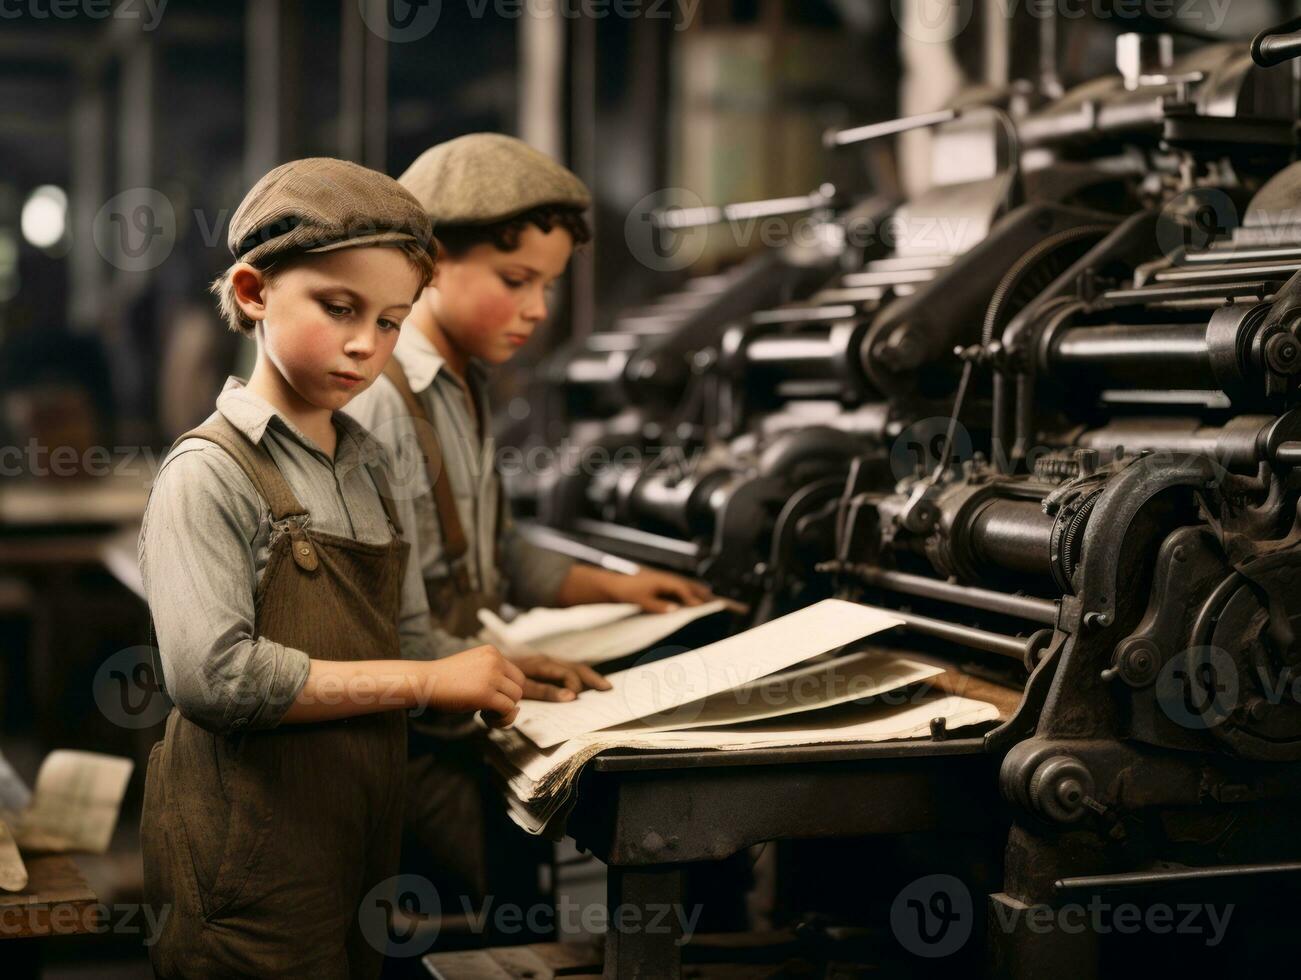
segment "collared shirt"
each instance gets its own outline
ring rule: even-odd
[[[275,727],[306,682],[312,650],[296,650],[254,633],[254,594],[268,563],[273,536],[269,506],[231,456],[213,442],[190,438],[172,447],[152,486],[139,540],[139,563],[156,635],[166,690],[183,715],[214,732]],[[307,528],[368,543],[386,543],[393,536],[378,490],[366,464],[383,460],[382,449],[355,420],[336,412],[333,417],[338,439],[333,459],[273,407],[231,377],[217,400],[217,412],[255,443],[265,446],[296,498],[311,515]],[[429,631],[428,607],[416,555],[411,549],[402,586],[399,631],[403,658],[432,659],[435,655]],[[414,521],[409,502],[397,499],[397,520],[405,527]]]
[[[468,545],[465,561],[472,584],[483,591],[498,591],[516,607],[551,606],[573,560],[530,543],[518,532],[509,514],[495,467],[496,443],[488,429],[490,420],[484,371],[473,362],[466,381],[473,389],[473,395],[450,368],[428,338],[410,324],[402,328],[394,353],[433,424]],[[442,535],[414,425],[398,390],[383,376],[345,408],[385,447],[395,463],[394,495],[414,500],[416,518],[413,543],[419,552],[422,574],[431,581],[450,575]],[[477,640],[452,636],[434,626],[435,642],[442,655],[477,645]]]

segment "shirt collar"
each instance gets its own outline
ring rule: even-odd
[[[431,385],[437,375],[446,364],[446,360],[437,350],[429,339],[418,329],[412,326],[405,326],[401,329],[393,356],[397,358],[405,373],[413,392],[420,393]]]
[[[412,326],[404,326],[401,330],[393,355],[401,365],[413,392],[418,394],[429,387],[446,366],[446,360],[422,331]],[[472,359],[468,365],[466,383],[476,387],[486,382],[486,371],[481,363]],[[444,377],[455,380],[449,370]]]
[[[260,443],[268,427],[273,424],[308,450],[328,460],[323,450],[273,406],[261,397],[249,391],[241,378],[231,376],[227,380],[216,402],[216,408],[231,424],[255,444]],[[378,448],[374,440],[363,426],[347,414],[335,410],[331,416],[339,435],[333,465],[342,472],[358,464],[369,464],[378,461]]]

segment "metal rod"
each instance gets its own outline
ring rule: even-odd
[[[657,209],[651,213],[652,224],[657,228],[674,230],[786,215],[817,210],[832,204],[836,195],[836,188],[830,184],[823,184],[815,191],[806,195],[737,203],[720,206],[707,206],[691,208],[672,207]]]
[[[857,577],[868,584],[916,596],[947,601],[992,612],[1015,616],[1050,626],[1056,625],[1059,604],[1051,600],[1006,594],[992,590],[946,582],[907,573],[865,566],[855,566],[851,569]]]
[[[1287,441],[1278,445],[1273,454],[1274,461],[1280,465],[1291,466],[1296,466],[1301,463],[1301,442],[1293,441]]]
[[[919,633],[951,641],[966,646],[1015,659],[1020,662],[1025,662],[1031,638],[1022,639],[932,618],[890,609],[888,614],[903,620],[905,627]]]
[[[567,556],[622,574],[631,575],[637,574],[642,568],[636,562],[617,556],[598,548],[575,540],[560,532],[548,527],[530,522],[521,521],[516,525],[522,535],[537,545]]]
[[[664,552],[677,557],[693,559],[699,558],[699,549],[694,543],[603,521],[581,518],[575,521],[575,529],[580,532],[629,545],[638,546]]]
[[[873,124],[869,124],[838,131],[829,129],[823,136],[824,147],[833,148],[890,136],[917,129],[930,127],[955,120],[959,114],[957,110],[949,109],[929,113],[910,116]]]
[[[1191,282],[1216,280],[1237,281],[1267,278],[1273,274],[1286,278],[1295,274],[1299,268],[1297,261],[1280,261],[1238,265],[1227,265],[1220,267],[1172,269],[1156,273],[1152,279],[1156,282]]]
[[[1241,878],[1254,878],[1277,875],[1295,875],[1301,873],[1301,862],[1283,862],[1271,864],[1251,865],[1232,865],[1219,867],[1164,871],[1147,871],[1107,875],[1085,876],[1058,879],[1054,884],[1055,891],[1060,892],[1083,890],[1089,891],[1128,887],[1138,887]]]
[[[1217,265],[1238,262],[1250,262],[1293,259],[1301,258],[1301,247],[1295,246],[1280,247],[1269,247],[1212,249],[1202,252],[1190,252],[1185,255],[1184,261],[1190,264],[1213,264]]]

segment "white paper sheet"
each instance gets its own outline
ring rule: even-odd
[[[48,851],[77,851],[100,854],[107,850],[119,815],[121,803],[134,765],[129,759],[79,751],[59,750],[47,756],[38,773],[31,805],[13,829],[19,845],[25,849]]]
[[[881,609],[837,599],[828,599],[699,649],[611,674],[607,678],[613,686],[609,691],[587,690],[570,702],[522,701],[515,726],[543,749],[572,738],[662,712],[746,684],[862,638],[901,624],[899,619]]]
[[[636,603],[588,603],[564,608],[537,607],[522,612],[508,623],[489,609],[481,609],[478,613],[479,620],[494,634],[520,644],[529,645],[552,635],[595,628],[636,615],[641,609]]]
[[[514,730],[494,731],[490,736],[500,751],[489,758],[508,783],[507,803],[513,820],[530,833],[556,835],[573,798],[573,790],[583,766],[600,752],[616,748],[735,751],[744,749],[836,743],[877,742],[928,736],[932,718],[944,717],[948,731],[998,719],[998,709],[990,703],[949,695],[892,705],[843,705],[808,715],[790,716],[727,729],[631,733],[596,732],[548,749],[539,749]]]
[[[530,610],[507,624],[489,610],[480,610],[479,615],[486,639],[506,651],[528,649],[546,654],[558,660],[595,665],[637,652],[652,646],[698,619],[723,611],[729,604],[723,600],[715,600],[695,606],[684,606],[667,613],[642,613],[636,604],[591,604],[559,609],[543,608]]]
[[[943,673],[942,667],[921,663],[887,651],[862,651],[827,662],[821,662],[762,678],[753,682],[671,710],[606,729],[603,733],[662,731],[722,727],[828,708],[854,700],[873,697],[900,689]]]

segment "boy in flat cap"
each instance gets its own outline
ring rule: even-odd
[[[384,378],[348,408],[395,456],[398,469],[411,480],[416,516],[415,541],[435,623],[436,643],[447,652],[475,646],[481,608],[555,606],[607,601],[633,602],[649,611],[665,611],[673,603],[697,604],[710,596],[704,586],[652,569],[626,576],[579,563],[530,544],[513,528],[494,465],[495,449],[486,397],[485,368],[509,362],[547,315],[547,289],[563,275],[574,248],[591,240],[584,213],[591,203],[587,189],[573,173],[523,142],[501,134],[478,133],[451,140],[424,152],[399,180],[430,215],[439,248],[438,270],[409,315]],[[404,870],[455,872],[452,885],[479,894],[502,891],[497,869],[508,874],[513,861],[502,861],[502,841],[485,849],[485,824],[498,819],[500,806],[486,809],[484,766],[462,733],[416,724],[412,728]],[[596,671],[538,655],[513,657],[525,675],[524,698],[571,700],[585,687],[609,688]]]
[[[384,945],[365,929],[364,899],[397,872],[406,752],[406,708],[486,712],[500,725],[512,721],[525,677],[490,646],[436,659],[419,567],[399,533],[412,517],[387,489],[383,453],[358,424],[338,411],[377,378],[434,267],[428,219],[418,202],[391,178],[344,161],[311,158],[279,166],[252,189],[230,222],[229,245],[236,261],[214,286],[231,327],[257,338],[257,364],[247,384],[230,378],[207,422],[176,440],[153,486],[141,534],[139,557],[168,693],[176,705],[149,760],[141,831],[147,900],[171,910],[150,955],[159,977],[300,976],[355,979],[379,976]]]

